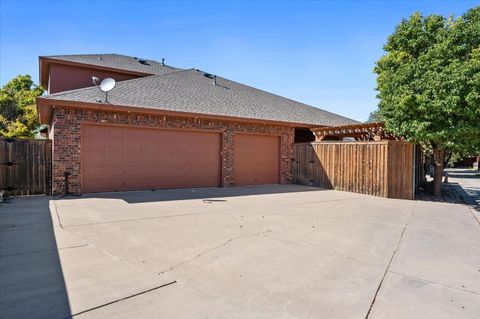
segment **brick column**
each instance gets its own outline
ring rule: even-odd
[[[80,176],[81,163],[80,146],[80,124],[75,115],[75,111],[61,108],[54,109],[53,120],[53,145],[54,153],[52,165],[53,189],[53,194],[64,194],[65,190],[65,172],[69,172],[68,183],[70,193],[80,193],[81,189]]]
[[[294,134],[294,128],[287,128],[283,130],[281,137],[281,146],[280,150],[281,154],[281,177],[280,184],[291,184],[293,180],[293,165],[292,160],[293,156]]]
[[[223,136],[222,162],[222,178],[223,176],[222,186],[226,187],[230,186],[234,186],[235,181],[234,180],[234,131],[232,128],[228,128],[224,131]]]

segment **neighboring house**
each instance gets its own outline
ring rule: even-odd
[[[41,123],[49,125],[49,136],[53,141],[53,192],[61,193],[65,192],[65,176],[67,172],[69,190],[74,193],[166,188],[275,184],[292,183],[292,151],[294,142],[313,141],[312,127],[353,124],[358,122],[326,111],[194,69],[179,69],[154,61],[113,54],[39,57],[41,85],[48,88],[49,95],[38,97],[37,104]],[[102,79],[111,77],[118,81],[116,86],[108,95],[108,102],[105,102],[104,94],[92,84],[92,75]]]

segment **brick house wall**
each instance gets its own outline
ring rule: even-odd
[[[81,193],[81,129],[82,123],[122,124],[136,126],[158,128],[181,128],[223,131],[222,168],[222,186],[234,186],[234,137],[236,132],[279,135],[281,139],[280,152],[280,182],[285,185],[293,182],[293,168],[292,164],[294,137],[294,128],[287,126],[216,120],[188,117],[137,114],[122,112],[116,112],[69,108],[65,107],[55,107],[53,113],[50,136],[53,136],[53,193],[63,193],[65,189],[64,179],[64,172],[69,171],[69,191],[75,193]]]

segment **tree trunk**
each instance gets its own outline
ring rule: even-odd
[[[477,158],[477,170],[480,171],[480,154]]]
[[[433,188],[435,197],[436,196],[441,196],[442,190],[442,183],[443,167],[444,157],[445,153],[443,149],[435,149],[434,152],[435,171],[434,176],[434,186]]]

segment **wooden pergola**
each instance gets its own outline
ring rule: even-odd
[[[349,125],[329,127],[325,127],[313,128],[311,130],[314,134],[316,138],[316,141],[331,140],[342,140],[345,138],[351,138],[357,141],[369,141],[392,140],[400,140],[389,133],[385,132],[384,127],[384,123],[380,122],[375,122],[373,123],[368,123]]]

